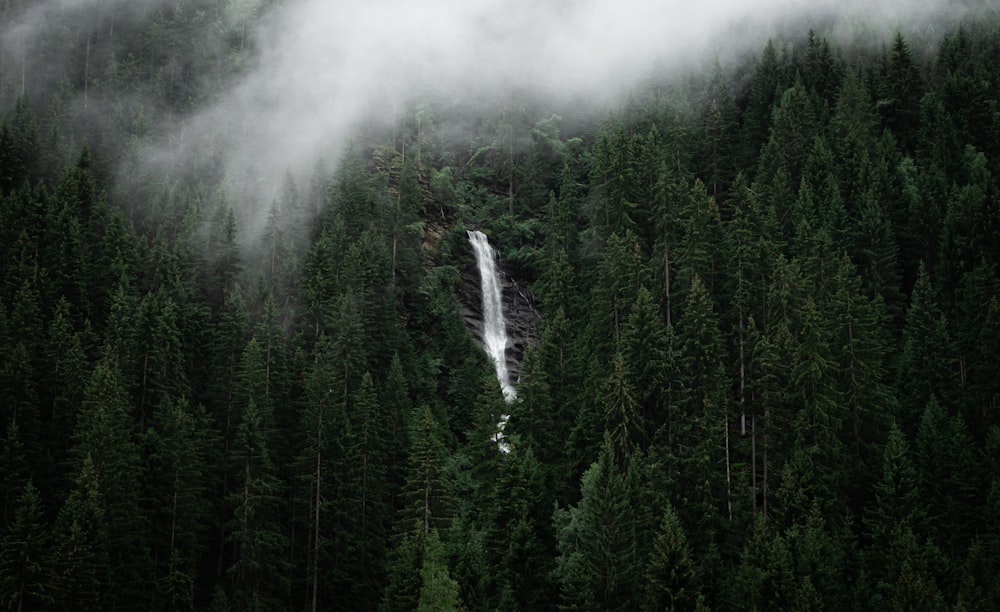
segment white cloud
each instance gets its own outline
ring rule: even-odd
[[[287,170],[311,171],[318,157],[334,158],[359,122],[372,114],[387,118],[418,92],[429,91],[463,97],[498,99],[515,87],[555,98],[607,101],[649,72],[652,67],[680,68],[734,51],[757,50],[779,22],[822,11],[854,16],[876,10],[875,20],[890,29],[910,20],[934,18],[946,3],[941,1],[914,2],[757,0],[288,0],[278,3],[262,21],[256,36],[258,55],[249,74],[211,106],[173,128],[166,138],[171,150],[196,148],[221,150],[233,184],[249,185],[268,201]],[[127,0],[44,0],[4,34],[29,32],[49,7],[66,6],[91,9]],[[259,0],[230,0],[230,12],[252,10]],[[167,146],[147,150],[148,157],[162,159]],[[161,0],[145,0],[148,7]]]

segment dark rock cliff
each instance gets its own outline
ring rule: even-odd
[[[538,323],[541,317],[536,305],[536,298],[529,289],[520,286],[507,272],[501,259],[498,263],[502,276],[504,311],[506,322],[507,341],[506,358],[512,384],[516,387],[519,380],[519,366],[528,347],[538,341]],[[461,268],[462,284],[459,290],[460,306],[460,315],[477,342],[482,346],[483,326],[481,283],[479,271],[475,259],[475,254],[470,244],[467,249],[468,260]]]

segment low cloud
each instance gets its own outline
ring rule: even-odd
[[[255,37],[256,53],[245,76],[208,105],[178,123],[172,120],[162,143],[144,149],[143,156],[154,167],[194,150],[216,152],[233,189],[253,192],[258,201],[270,201],[287,171],[297,175],[312,171],[318,158],[334,160],[359,124],[372,117],[390,122],[417,95],[425,93],[457,99],[502,100],[514,89],[560,101],[583,99],[606,105],[653,70],[677,71],[758,48],[788,22],[822,14],[839,19],[843,25],[865,20],[874,32],[904,29],[961,14],[961,6],[941,0],[914,2],[751,0],[648,1],[644,0],[290,0],[275,3],[260,21]],[[80,8],[80,14],[127,0],[45,0],[3,31],[5,45],[21,44],[54,7]],[[258,9],[260,0],[229,0],[225,7],[229,14],[250,14]],[[147,10],[161,0],[144,0]]]

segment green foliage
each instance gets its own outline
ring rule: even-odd
[[[4,578],[0,582],[0,591],[4,592],[3,608],[18,610],[22,609],[43,608],[54,604],[55,586],[52,582],[53,576],[52,569],[51,534],[44,518],[38,491],[29,480],[19,498],[11,520],[7,523],[0,548],[0,566]]]
[[[421,572],[421,581],[420,594],[416,611],[421,612],[456,611],[461,609],[458,590],[458,585],[449,575],[443,554],[443,548],[436,530],[432,530],[427,537],[425,547]]]
[[[1000,407],[999,79],[991,72],[1000,61],[997,15],[975,12],[932,33],[905,30],[882,42],[864,19],[800,32],[791,24],[752,57],[721,56],[709,71],[651,76],[612,109],[565,105],[516,91],[499,103],[426,94],[392,99],[396,113],[364,123],[331,173],[319,159],[311,176],[294,167],[277,186],[230,174],[220,151],[192,149],[164,126],[181,126],[253,69],[259,22],[277,3],[186,0],[166,8],[106,2],[88,12],[70,2],[47,7],[36,46],[2,51],[0,79],[0,602],[4,609],[700,609],[989,608],[998,598]],[[483,228],[503,256],[507,296],[534,306],[509,322],[510,356],[518,358],[517,398],[504,402],[486,357],[469,332],[477,311],[465,228]],[[154,169],[137,162],[168,139],[172,161]],[[22,23],[27,3],[0,2],[0,22]],[[501,449],[496,425],[509,413]]]
[[[663,516],[646,569],[645,576],[648,582],[645,588],[646,596],[642,608],[652,610],[695,610],[701,601],[695,568],[680,521],[669,503],[664,511]]]
[[[635,514],[631,503],[633,482],[616,462],[610,440],[606,438],[597,462],[586,471],[581,482],[581,499],[579,504],[566,510],[557,509],[555,518],[558,534],[558,555],[554,576],[560,585],[563,605],[566,609],[634,609],[640,604],[638,582],[641,571],[640,560],[637,556]]]

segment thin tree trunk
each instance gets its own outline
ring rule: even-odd
[[[171,526],[169,556],[172,573],[173,556],[173,552],[175,548],[176,524],[177,520],[178,496],[179,476],[178,472],[175,468],[172,502]]]
[[[149,352],[147,349],[143,359],[142,380],[139,413],[139,431],[145,431],[144,421],[145,407],[145,402],[147,387],[148,363]]]
[[[666,323],[669,328],[671,325],[671,304],[670,281],[670,269],[669,246],[669,241],[665,235],[664,240],[664,292],[666,304]]]
[[[314,612],[318,611],[318,567],[319,563],[318,559],[320,544],[321,467],[322,413],[323,406],[321,402],[317,421],[316,444],[315,485],[315,493],[313,513],[314,517],[313,542],[312,585],[312,599],[311,610]]]
[[[766,523],[768,505],[767,501],[768,491],[768,461],[767,456],[768,442],[766,428],[769,421],[769,408],[765,405],[764,413],[765,423],[765,432],[763,438],[763,472],[762,495],[762,503],[763,519]]]
[[[86,42],[84,80],[84,104],[86,108],[88,105],[89,71],[90,43],[89,33]]]
[[[731,490],[732,490],[731,477],[730,436],[728,422],[728,407],[724,412],[725,444],[726,459],[727,503],[728,518],[731,521],[733,517],[732,506],[732,499]]]
[[[751,417],[751,479],[752,507],[754,516],[756,516],[758,503],[757,496],[757,469],[756,426],[756,408],[754,407]]]

